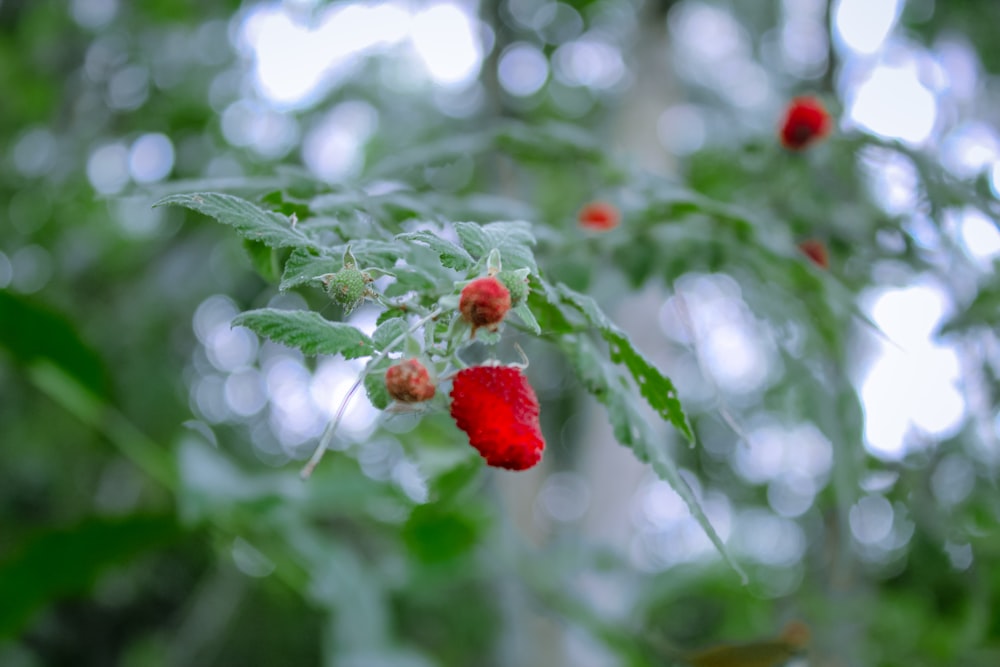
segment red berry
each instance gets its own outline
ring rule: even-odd
[[[818,99],[811,97],[796,97],[789,103],[780,133],[780,138],[783,145],[788,149],[797,150],[804,148],[813,142],[827,135],[831,129],[831,120],[829,114]]]
[[[608,202],[596,201],[587,204],[582,208],[578,214],[578,221],[581,227],[595,231],[607,231],[617,226],[620,221],[620,215],[616,207]]]
[[[809,239],[803,241],[798,244],[799,249],[816,265],[826,270],[829,266],[829,257],[827,249],[825,245],[822,241],[814,239]]]
[[[420,402],[431,399],[434,395],[436,390],[428,371],[421,362],[416,359],[409,359],[391,366],[387,370],[385,376],[386,387],[389,394],[395,400],[406,403]]]
[[[483,457],[488,465],[513,470],[529,469],[540,461],[545,444],[540,428],[538,399],[522,371],[517,367],[494,366],[478,366],[463,369],[456,375],[451,393],[451,414],[459,428],[467,433],[470,443]]]
[[[459,309],[464,320],[472,325],[473,331],[483,326],[494,328],[501,322],[511,307],[511,298],[509,290],[495,277],[490,276],[477,279],[468,284],[461,292],[459,304]]]

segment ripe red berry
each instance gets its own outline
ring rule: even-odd
[[[511,298],[509,290],[495,277],[491,276],[477,279],[468,284],[461,292],[459,303],[459,309],[464,320],[472,325],[473,333],[480,327],[484,326],[494,328],[501,322],[511,307]]]
[[[616,207],[608,202],[596,201],[587,204],[579,211],[578,216],[579,225],[583,228],[595,231],[607,231],[617,226],[620,221],[620,215]]]
[[[429,400],[434,396],[436,390],[428,371],[421,362],[416,359],[410,359],[390,366],[385,373],[385,380],[387,391],[392,398],[400,402],[411,403]]]
[[[802,149],[817,140],[827,135],[831,129],[831,120],[829,114],[818,99],[811,97],[797,97],[792,100],[787,108],[780,132],[780,138],[783,145],[787,148],[793,150]]]
[[[540,460],[545,444],[540,428],[538,399],[522,371],[517,367],[494,366],[477,366],[460,370],[455,378],[451,394],[451,414],[459,428],[467,433],[470,443],[483,457],[488,465],[513,470],[523,470],[532,467]]]
[[[814,239],[809,239],[803,241],[798,244],[799,249],[816,265],[826,270],[829,266],[829,258],[828,251],[825,245],[822,241]]]

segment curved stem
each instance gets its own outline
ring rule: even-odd
[[[309,478],[327,450],[335,432],[345,413],[349,402],[360,387],[367,375],[374,366],[383,359],[397,346],[426,323],[442,314],[443,310],[439,308],[434,310],[417,321],[405,332],[394,339],[368,361],[365,366],[339,406],[334,418],[324,432],[313,454],[300,472],[300,476],[304,481]]]

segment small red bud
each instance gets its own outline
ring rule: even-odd
[[[416,359],[409,359],[393,365],[388,368],[385,375],[386,388],[390,396],[395,400],[406,403],[411,403],[425,401],[431,399],[435,394],[436,389],[425,366]]]
[[[467,285],[460,294],[459,309],[464,320],[472,325],[473,333],[480,327],[495,328],[503,319],[511,307],[511,296],[509,290],[496,278],[492,276],[475,279]]]
[[[830,132],[832,124],[830,116],[821,102],[815,97],[797,97],[790,102],[785,115],[780,132],[781,143],[790,150],[799,150],[824,137]]]
[[[814,239],[809,239],[803,241],[798,244],[799,249],[816,265],[826,270],[829,266],[829,258],[828,251],[825,245],[822,241]]]
[[[594,231],[607,231],[613,229],[620,223],[620,216],[619,212],[615,206],[609,203],[601,201],[595,201],[585,205],[578,213],[578,220],[579,224],[582,228]]]

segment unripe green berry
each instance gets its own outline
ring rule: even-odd
[[[528,295],[530,290],[527,278],[520,278],[514,271],[500,271],[496,276],[499,281],[507,288],[510,294],[512,308],[518,306]]]
[[[326,290],[333,301],[342,306],[348,311],[352,310],[361,304],[366,294],[368,282],[363,272],[355,268],[345,268],[330,275],[326,283]]]

